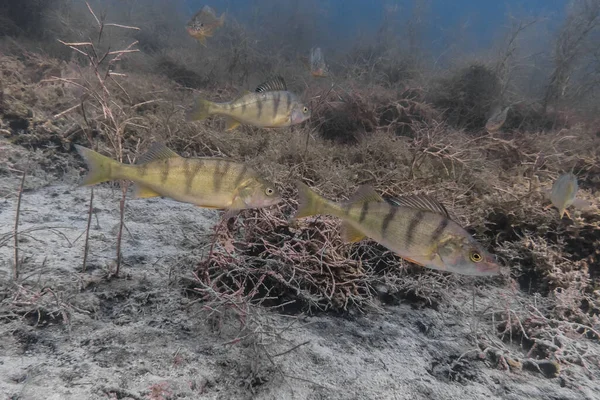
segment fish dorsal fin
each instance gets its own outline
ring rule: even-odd
[[[429,196],[425,195],[407,195],[405,196],[391,198],[387,199],[388,203],[397,206],[404,207],[408,207],[420,210],[433,212],[444,216],[450,219],[449,213],[445,207],[439,202],[433,198]]]
[[[236,100],[238,100],[242,98],[250,93],[252,93],[248,90],[244,90],[237,96]]]
[[[363,185],[358,188],[358,190],[349,198],[348,203],[355,203],[376,202],[384,202],[384,200],[375,190],[372,186],[368,185]]]
[[[276,76],[271,78],[258,86],[255,90],[256,93],[259,93],[271,91],[287,91],[287,86],[282,76]]]
[[[180,156],[161,142],[156,142],[150,146],[148,150],[137,160],[136,164],[142,164],[157,160],[173,158]]]
[[[212,9],[209,5],[205,5],[200,11],[198,14],[203,13],[210,14],[216,17],[216,13],[213,8]]]

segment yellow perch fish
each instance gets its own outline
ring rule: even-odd
[[[139,160],[136,165],[124,164],[84,147],[75,145],[76,149],[86,162],[89,168],[89,173],[83,180],[82,185],[91,185],[107,181],[123,179],[136,182],[136,198],[146,198],[164,196],[182,202],[191,203],[201,207],[235,210],[270,206],[281,202],[281,196],[273,185],[260,177],[252,169],[241,163],[219,158],[184,158],[160,143],[155,143]]]
[[[306,121],[311,115],[310,111],[293,92],[288,91],[284,80],[280,77],[276,77],[256,87],[255,92],[247,93],[232,101],[224,103],[216,103],[203,99],[199,99],[194,107],[187,115],[187,120],[202,120],[212,115],[218,115],[225,116],[227,120],[227,130],[231,130],[242,124],[271,128],[290,126]]]
[[[587,201],[575,198],[578,190],[578,185],[576,176],[571,173],[566,173],[562,175],[555,181],[549,194],[552,204],[545,208],[549,208],[553,206],[557,208],[561,219],[566,214],[570,219],[571,217],[567,209],[572,205],[577,208],[582,209],[589,207],[590,205]]]
[[[405,196],[385,202],[370,186],[362,186],[349,202],[335,203],[320,196],[303,183],[297,182],[300,197],[298,211],[294,218],[299,218],[319,214],[327,214],[343,219],[342,235],[345,241],[355,242],[368,237],[383,245],[410,262],[433,269],[466,275],[485,276],[500,274],[502,269],[492,256],[460,226],[450,219],[446,210],[440,203],[426,196]]]
[[[224,24],[225,16],[224,12],[218,19],[215,12],[211,7],[206,5],[201,10],[197,12],[187,24],[186,29],[189,35],[198,40],[202,45],[206,46],[206,38],[213,36],[214,32]]]

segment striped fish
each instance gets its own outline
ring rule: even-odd
[[[266,207],[281,202],[281,197],[274,186],[260,177],[255,171],[241,163],[219,158],[184,158],[160,143],[154,143],[135,165],[124,164],[81,146],[75,145],[78,152],[85,160],[90,171],[83,181],[81,185],[91,185],[107,181],[123,179],[136,182],[136,198],[148,198],[161,196],[168,197],[181,202],[191,203],[201,207],[235,210]]]
[[[257,87],[254,92],[244,94],[240,97],[232,101],[224,103],[217,103],[202,99],[198,99],[193,109],[187,115],[187,120],[203,120],[212,115],[226,116],[226,130],[231,130],[242,124],[271,128],[289,126],[301,123],[310,118],[310,111],[293,92],[288,91],[284,80],[280,77],[275,77]]]
[[[578,185],[576,176],[571,173],[566,173],[562,175],[555,181],[549,194],[552,204],[545,208],[549,208],[553,206],[557,208],[561,219],[562,219],[565,214],[571,219],[570,213],[566,209],[572,205],[577,208],[584,209],[591,205],[585,200],[575,198],[578,190]]]
[[[425,196],[408,196],[385,201],[369,186],[363,186],[348,202],[336,203],[323,198],[299,181],[297,184],[300,198],[298,211],[294,218],[300,218],[318,214],[328,214],[343,219],[342,234],[344,241],[354,242],[369,237],[393,251],[406,260],[433,269],[466,275],[483,276],[500,274],[502,269],[492,256],[460,226],[449,218],[447,211],[442,205],[433,199]]]

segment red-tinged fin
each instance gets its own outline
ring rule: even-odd
[[[229,117],[225,117],[226,130],[229,131],[233,130],[239,126],[240,126],[241,123],[233,118],[228,116]]]
[[[424,267],[426,266],[422,263],[416,261],[407,257],[401,256],[400,257],[406,261],[407,261],[420,266]]]

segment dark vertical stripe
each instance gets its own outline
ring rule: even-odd
[[[185,159],[184,164],[184,171],[186,179],[186,183],[185,190],[186,194],[190,195],[193,182],[193,180],[199,169],[201,161],[192,160],[188,159]]]
[[[260,95],[256,100],[257,110],[257,118],[260,119],[262,115],[264,103],[264,100],[265,96],[264,95]]]
[[[345,214],[345,215],[349,215],[353,205],[355,204],[347,200],[347,202],[343,203],[342,206],[343,210]]]
[[[291,107],[292,101],[291,97],[291,93],[289,92],[287,92],[286,95],[286,111],[289,111]]]
[[[386,232],[389,226],[389,225],[394,218],[397,212],[398,212],[398,208],[396,207],[390,207],[390,210],[383,220],[381,229],[382,237]]]
[[[361,209],[360,217],[359,218],[359,222],[362,223],[365,219],[367,215],[369,207],[369,202],[365,201],[366,202],[363,202]]]
[[[274,99],[273,114],[273,118],[276,118],[281,101],[281,92],[275,92]]]
[[[436,228],[431,235],[430,240],[431,243],[437,243],[445,230],[449,223],[449,220],[445,218],[442,218],[440,222]]]
[[[244,164],[244,165],[240,172],[234,181],[234,187],[236,187],[240,184],[241,184],[244,179],[248,169],[247,165]]]
[[[219,191],[221,189],[224,179],[228,173],[230,168],[231,168],[231,162],[225,161],[218,161],[216,166],[214,179],[214,188],[215,192]],[[221,169],[221,166],[223,166],[223,169]]]
[[[138,166],[137,167],[138,171],[139,171],[138,175],[143,178],[144,177],[147,175],[148,171],[148,165],[149,164],[145,163]]]
[[[421,222],[425,214],[422,210],[418,210],[411,220],[408,226],[406,235],[407,239],[407,246],[411,246],[413,242],[414,238],[414,234],[417,227]]]
[[[217,192],[220,186],[222,177],[221,175],[220,166],[222,162],[221,160],[217,160],[215,165],[215,169],[213,175],[213,191]]]
[[[165,184],[168,178],[170,171],[170,160],[164,160],[162,165],[161,174],[161,183],[164,184]]]

